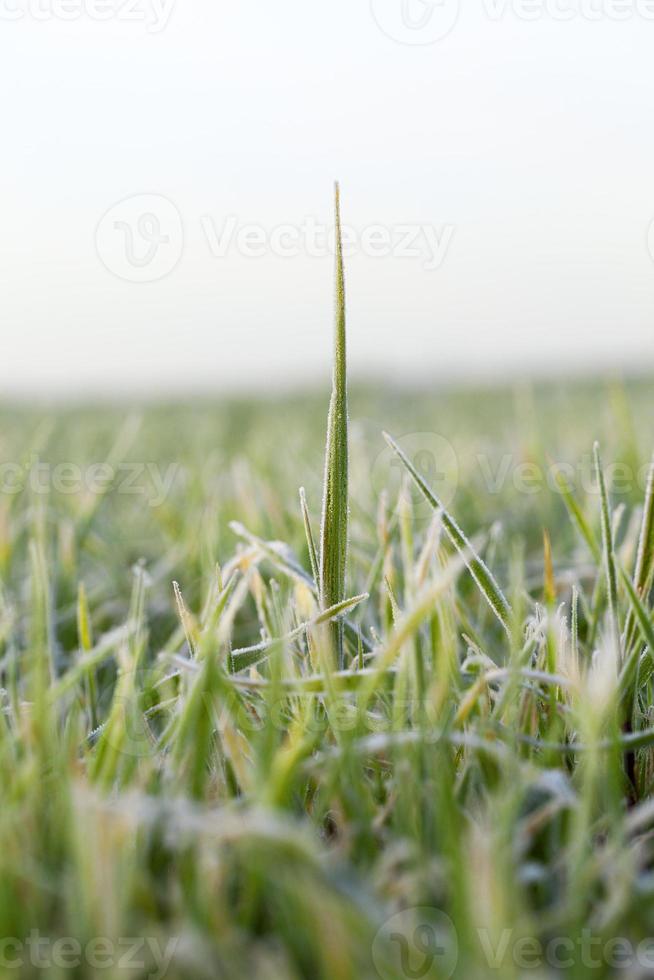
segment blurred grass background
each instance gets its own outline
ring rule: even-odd
[[[291,702],[288,745],[279,731],[257,735],[244,750],[234,729],[220,733],[235,768],[215,762],[213,734],[195,723],[193,686],[170,692],[181,714],[171,756],[163,742],[144,761],[123,756],[113,734],[95,755],[89,722],[93,692],[74,680],[55,722],[35,678],[44,684],[40,650],[53,659],[49,683],[71,676],[80,655],[80,583],[95,641],[133,623],[137,640],[128,640],[127,662],[149,669],[160,657],[187,654],[171,582],[178,581],[193,622],[199,621],[216,568],[239,560],[243,548],[229,525],[237,520],[262,539],[282,541],[310,568],[297,491],[305,486],[315,532],[320,510],[327,392],[283,397],[133,406],[1,407],[0,412],[0,664],[4,678],[0,773],[4,801],[0,817],[0,935],[21,936],[35,926],[54,936],[143,935],[181,939],[169,977],[360,978],[377,976],[369,959],[374,932],[390,910],[427,901],[450,910],[464,945],[497,898],[497,920],[537,936],[545,909],[553,929],[592,922],[609,936],[630,922],[636,937],[646,933],[652,892],[647,863],[640,866],[623,840],[620,762],[597,771],[578,768],[574,818],[565,765],[545,753],[503,763],[471,750],[470,759],[436,748],[425,754],[408,746],[394,755],[392,777],[345,754],[324,765],[324,785],[317,787],[290,751],[308,752],[304,731]],[[354,386],[350,397],[351,525],[347,595],[366,591],[379,547],[380,523],[392,521],[403,479],[380,435],[387,428],[446,486],[449,509],[473,539],[483,536],[486,559],[502,584],[538,603],[544,596],[543,530],[551,536],[556,601],[568,601],[573,583],[590,593],[598,571],[571,523],[562,499],[543,479],[554,463],[571,465],[579,504],[597,529],[600,506],[592,475],[592,441],[600,439],[605,468],[622,466],[612,496],[619,549],[626,566],[632,559],[647,466],[654,444],[649,380],[603,380],[501,388],[461,387],[428,392]],[[465,655],[459,634],[474,624],[490,655],[503,656],[501,635],[468,577],[462,576],[457,604],[438,606],[425,648],[437,693],[443,646],[459,659]],[[305,598],[264,563],[265,589],[255,581],[234,622],[232,646],[256,644],[267,619],[280,635]],[[392,624],[378,569],[373,598],[354,612],[365,633],[386,638]],[[386,572],[403,603],[411,598],[405,532],[390,535]],[[542,804],[532,849],[514,864],[511,848],[525,813]],[[105,720],[115,706],[115,665],[100,662],[97,675],[99,713]],[[414,495],[410,514],[417,555],[433,516]],[[117,477],[97,493],[80,486],[99,463]],[[441,705],[463,712],[466,692],[455,675]],[[605,844],[602,861],[584,851],[591,826]],[[544,698],[519,717],[525,728],[549,709]],[[476,978],[472,952],[457,975]],[[469,719],[483,733],[485,711],[475,708]],[[135,587],[134,565],[144,569],[147,588]],[[338,748],[337,730],[314,748]],[[489,893],[476,896],[474,882],[480,873]],[[222,690],[216,677],[201,675],[214,693]],[[142,698],[152,697],[151,679],[144,676]],[[562,694],[556,708],[566,720],[569,709]],[[86,963],[76,975],[96,976]],[[567,886],[561,860],[572,870]],[[486,909],[476,921],[475,901]],[[293,670],[308,670],[306,656]]]

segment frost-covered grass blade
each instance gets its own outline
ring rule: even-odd
[[[322,607],[328,608],[341,602],[345,597],[345,587],[348,535],[348,409],[347,398],[345,289],[340,208],[340,191],[337,183],[335,190],[336,255],[335,262],[335,317],[332,392],[328,415],[320,544],[319,590]],[[339,620],[330,626],[335,656],[339,665],[343,664],[343,624]]]

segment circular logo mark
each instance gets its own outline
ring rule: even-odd
[[[163,278],[175,269],[181,257],[183,246],[183,228],[181,216],[176,206],[162,195],[143,194],[128,198],[114,205],[106,212],[96,228],[95,240],[97,253],[106,268],[121,279],[137,283],[152,282]]]
[[[427,907],[416,907],[398,913],[387,920],[377,933],[373,941],[372,952],[373,963],[382,980],[448,980],[454,973],[458,959],[458,938],[452,920],[439,910]]]
[[[459,472],[458,460],[454,449],[447,439],[435,433],[409,433],[396,440],[407,457],[445,507],[449,506],[457,489]],[[402,461],[388,445],[375,459],[372,470],[372,482],[375,493],[379,494],[386,488],[391,501],[398,496],[402,481],[406,476],[412,497],[414,521],[418,523],[430,523],[434,514],[433,508],[416,485]]]
[[[397,42],[408,45],[429,45],[441,40],[452,31],[458,20],[460,9],[460,0],[371,0],[371,8],[374,19],[384,34]]]

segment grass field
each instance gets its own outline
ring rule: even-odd
[[[651,663],[644,638],[650,626],[646,590],[637,606],[621,574],[634,571],[649,455],[654,443],[649,382],[604,382],[500,390],[460,389],[413,393],[353,389],[350,400],[349,546],[345,598],[369,595],[347,610],[340,673],[320,612],[297,488],[303,485],[317,549],[327,394],[143,409],[3,409],[0,511],[0,624],[3,712],[0,739],[0,954],[6,975],[306,978],[549,976],[562,960],[570,976],[639,976],[653,922],[652,828]],[[436,489],[501,588],[510,612],[503,627],[442,525],[384,441],[381,429],[390,430]],[[617,595],[609,588],[592,446],[597,437],[612,484],[610,549]],[[555,483],[556,464],[565,464],[570,496]]]
[[[0,719],[0,968],[2,975],[317,980],[645,976],[654,974],[654,727],[653,688],[654,478],[648,461],[654,444],[649,381],[570,382],[511,390],[471,388],[430,393],[347,389],[344,279],[337,248],[333,382],[328,412],[327,392],[279,399],[127,408],[3,409],[0,413],[0,630],[3,710]]]

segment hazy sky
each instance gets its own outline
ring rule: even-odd
[[[443,376],[633,365],[647,369],[654,354],[654,261],[647,243],[654,207],[654,0],[433,0],[239,0],[0,0],[0,53],[3,204],[0,226],[1,382],[4,393],[190,389],[206,391],[296,383],[328,376],[332,319],[332,261],[329,242],[332,180],[339,177],[348,241],[347,275],[351,371],[438,380]]]

